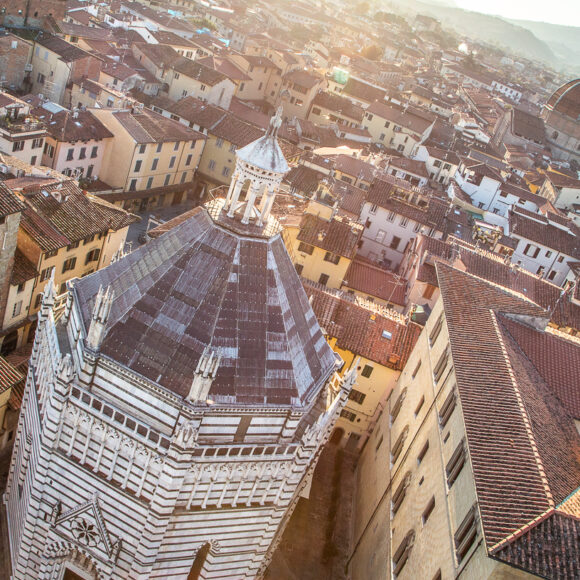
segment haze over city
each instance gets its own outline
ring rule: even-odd
[[[578,3],[331,0],[13,0],[0,10],[0,577],[16,580],[253,580],[408,580],[580,579],[580,40]]]

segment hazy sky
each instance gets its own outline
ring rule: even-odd
[[[455,5],[468,10],[503,16],[507,18],[540,21],[572,26],[580,26],[580,0],[455,0]]]

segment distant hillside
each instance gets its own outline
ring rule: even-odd
[[[423,13],[437,18],[444,27],[452,28],[457,34],[480,40],[525,56],[559,67],[563,64],[548,44],[539,38],[530,30],[519,25],[509,22],[498,17],[486,15],[457,8],[433,4],[416,0],[391,0],[391,4],[396,5],[402,13]]]
[[[580,28],[532,21],[520,20],[510,20],[513,24],[529,29],[537,38],[546,43],[558,58],[569,63],[570,67],[578,70],[580,67]]]

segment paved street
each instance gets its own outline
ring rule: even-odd
[[[315,471],[309,499],[300,499],[295,511],[291,518],[265,577],[268,580],[341,580],[346,578],[345,568],[350,542],[350,531],[354,477],[353,470],[355,457],[330,444],[323,452]]]

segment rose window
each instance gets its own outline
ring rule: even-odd
[[[71,525],[71,530],[73,535],[77,541],[90,547],[93,547],[97,545],[98,537],[98,533],[95,525],[82,518],[76,518]]]

